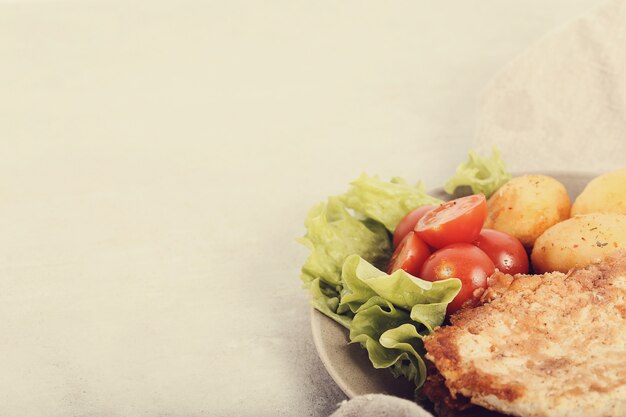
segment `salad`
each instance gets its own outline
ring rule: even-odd
[[[373,367],[390,369],[396,377],[404,376],[414,383],[420,399],[428,399],[438,415],[472,417],[480,415],[557,416],[583,415],[612,416],[626,405],[624,354],[626,350],[626,313],[626,168],[592,178],[572,204],[565,185],[552,176],[531,174],[511,178],[496,150],[486,159],[473,153],[446,184],[449,201],[440,201],[427,194],[422,183],[413,186],[398,178],[388,182],[364,175],[352,184],[351,190],[313,208],[306,220],[307,233],[301,241],[312,250],[302,269],[302,281],[311,294],[311,305],[347,328],[351,342],[365,347]]]
[[[387,368],[396,376],[408,378],[419,388],[426,379],[425,351],[422,339],[444,323],[448,315],[473,302],[486,287],[487,278],[496,269],[511,273],[528,272],[528,258],[523,246],[516,238],[501,232],[482,229],[487,213],[486,199],[511,178],[495,148],[491,156],[481,157],[470,151],[469,160],[459,166],[456,173],[443,187],[450,195],[472,194],[446,202],[429,195],[423,183],[413,185],[397,177],[388,182],[363,173],[345,194],[334,196],[312,208],[305,219],[306,235],[299,240],[311,250],[302,268],[301,278],[310,295],[312,306],[348,329],[351,343],[358,343],[367,350],[372,365],[377,368]]]

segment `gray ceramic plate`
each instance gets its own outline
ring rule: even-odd
[[[393,395],[405,398],[413,398],[413,385],[403,378],[395,379],[388,370],[378,370],[373,368],[365,350],[358,345],[350,344],[347,330],[332,320],[316,310],[311,310],[311,317],[312,333],[317,350],[322,361],[330,375],[344,393],[350,398],[359,395],[371,393],[381,393]],[[555,177],[564,184],[572,201],[582,190],[589,181],[598,174],[594,174],[567,172],[549,172],[545,174]],[[445,199],[446,195],[441,189],[433,190],[433,194]]]

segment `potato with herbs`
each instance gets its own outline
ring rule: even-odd
[[[501,231],[517,238],[527,248],[531,249],[535,241],[544,231],[555,224],[568,218],[570,211],[570,201],[565,187],[558,181],[551,177],[543,175],[525,175],[512,179],[496,191],[488,200],[488,213],[484,227]]]
[[[626,215],[613,213],[593,213],[573,217],[555,225],[544,232],[536,241],[531,256],[531,260],[535,273],[541,273],[555,271],[565,272],[576,267],[583,267],[593,262],[599,261],[618,249],[626,249]]]
[[[576,199],[571,210],[571,216],[596,212],[615,213],[626,214],[626,169],[617,170],[600,176],[590,181],[581,194]]]

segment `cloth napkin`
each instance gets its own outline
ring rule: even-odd
[[[485,154],[494,144],[499,146],[509,168],[513,171],[579,170],[589,173],[599,173],[626,167],[626,0],[612,0],[560,30],[548,35],[536,45],[508,64],[485,89],[480,101],[474,147]]]
[[[626,167],[626,0],[613,0],[546,37],[506,66],[485,89],[481,97],[474,146],[480,153],[488,153],[493,145],[498,145],[511,171],[549,171],[576,170],[591,173],[599,173]],[[378,417],[382,416],[423,417],[431,415],[410,401],[381,394],[368,394],[344,401],[331,417]]]

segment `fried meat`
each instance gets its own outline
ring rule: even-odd
[[[483,305],[462,311],[452,318],[452,325],[440,328],[424,340],[428,356],[441,374],[452,397],[465,397],[474,404],[505,414],[524,417],[594,416],[601,417],[626,416],[626,252],[619,252],[600,263],[565,274],[557,273],[529,276],[493,275],[492,288],[483,294]]]

